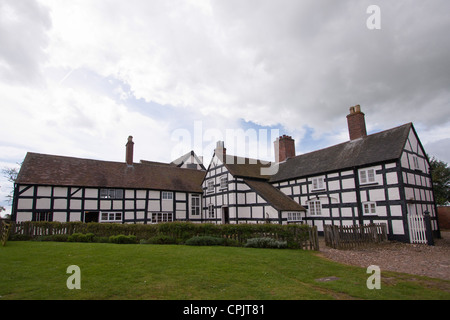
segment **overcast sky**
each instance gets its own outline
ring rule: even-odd
[[[12,167],[22,161],[27,151],[124,162],[127,137],[132,134],[135,144],[135,161],[142,159],[168,162],[192,149],[209,162],[215,141],[225,139],[227,134],[249,130],[257,133],[258,149],[253,143],[245,148],[250,156],[270,159],[263,140],[272,151],[272,133],[289,134],[295,138],[297,155],[348,140],[346,117],[350,106],[361,104],[370,134],[412,121],[428,154],[450,163],[450,18],[450,0],[409,1],[317,0],[194,0],[186,1],[158,0],[0,0],[0,108],[1,114],[0,167]],[[366,11],[371,4],[380,7],[380,29],[368,29],[367,22],[373,14]],[[0,205],[9,206],[4,200],[11,188],[2,177],[0,181]],[[227,148],[233,141],[225,141]]]

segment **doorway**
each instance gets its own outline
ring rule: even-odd
[[[222,207],[222,224],[228,224],[230,223],[229,214],[229,207]]]
[[[97,211],[86,211],[84,215],[84,221],[85,223],[94,222],[99,222],[99,212]]]

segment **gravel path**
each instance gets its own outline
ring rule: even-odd
[[[320,244],[320,255],[326,258],[342,263],[359,266],[367,268],[370,265],[376,265],[380,267],[381,271],[385,270],[425,276],[447,280],[450,280],[450,231],[441,231],[442,239],[435,239],[435,246],[390,242],[376,246],[347,250],[338,250],[326,247],[323,238]]]

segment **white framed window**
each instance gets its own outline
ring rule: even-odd
[[[287,220],[290,222],[295,222],[302,221],[301,212],[288,212],[288,215]]]
[[[121,189],[100,189],[100,198],[105,199],[123,199],[123,190]]]
[[[151,223],[155,224],[156,223],[172,222],[173,220],[173,213],[169,212],[159,212],[155,213],[152,213],[151,218]]]
[[[100,218],[100,222],[121,222],[122,220],[122,212],[101,212]]]
[[[191,215],[194,216],[199,216],[200,214],[200,195],[191,195]]]
[[[363,214],[366,215],[376,215],[376,203],[374,202],[364,202],[363,205]]]
[[[321,177],[315,177],[311,179],[312,181],[312,190],[323,190],[325,189],[324,176],[319,176]]]
[[[359,178],[360,184],[364,184],[375,183],[375,169],[371,168],[367,169],[361,169],[359,172]]]
[[[165,200],[172,200],[173,198],[173,192],[171,192],[163,191],[162,194],[162,199]]]
[[[211,202],[208,206],[208,218],[215,218],[215,215],[214,206]]]
[[[32,217],[32,221],[53,221],[53,213],[51,212],[46,212],[36,211],[38,212],[33,212]]]
[[[229,188],[228,187],[228,177],[226,176],[222,176],[220,179],[220,188],[221,190]]]
[[[308,212],[310,216],[320,216],[321,214],[322,207],[321,202],[320,200],[310,200],[308,203]]]
[[[207,180],[207,193],[211,193],[214,192],[214,182],[213,180],[209,180],[208,182]]]

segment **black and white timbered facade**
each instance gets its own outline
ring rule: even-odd
[[[189,168],[200,164],[186,161],[175,164],[169,164],[150,162],[133,163],[130,159],[126,163],[92,160],[32,153],[28,153],[23,163],[16,182],[13,207],[13,219],[17,221],[57,221],[64,222],[73,221],[111,223],[155,223],[177,221],[191,221],[200,220],[202,190],[201,186],[205,173],[200,167],[193,169]],[[132,151],[127,146],[127,160]]]
[[[223,142],[219,141],[208,167],[204,167],[202,161],[193,151],[170,163],[160,163],[148,161],[133,163],[133,143],[130,136],[127,145],[125,163],[102,161],[28,153],[16,181],[12,216],[15,221],[76,221],[110,223],[155,223],[175,221],[190,221],[202,223],[307,223],[318,227],[320,233],[326,224],[341,225],[359,225],[373,222],[387,224],[389,239],[411,242],[414,232],[410,217],[421,216],[426,212],[430,213],[433,232],[438,236],[439,232],[429,161],[414,127],[411,123],[367,136],[364,115],[358,106],[354,106],[347,117],[350,141],[302,155],[295,155],[295,142],[291,137],[283,136],[275,141],[276,162],[268,163],[227,154]],[[271,175],[264,174],[266,167],[277,168]]]
[[[295,201],[267,182],[267,178],[261,175],[261,168],[267,165],[257,160],[226,155],[226,151],[222,142],[218,142],[218,146],[209,166],[202,185],[203,193],[203,203],[204,221],[215,223],[277,223],[300,222],[305,215],[305,209]]]
[[[412,124],[406,125],[325,149],[295,157],[280,165],[279,172],[270,180],[273,185],[308,209],[306,220],[317,227],[321,232],[324,224],[347,225],[374,223],[387,223],[390,238],[405,241],[409,239],[408,215],[430,213],[433,230],[439,233],[429,163]]]

